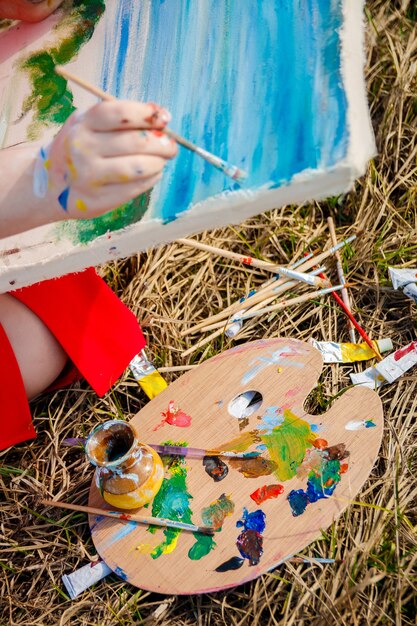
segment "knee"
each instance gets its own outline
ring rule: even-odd
[[[19,366],[28,399],[31,399],[46,389],[61,373],[67,361],[67,355],[53,335],[41,320],[27,307],[9,294],[0,294],[0,321],[12,347]]]

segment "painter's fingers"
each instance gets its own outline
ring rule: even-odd
[[[105,195],[95,196],[91,194],[78,193],[77,188],[70,188],[66,206],[63,207],[67,217],[75,219],[90,219],[111,211],[150,190],[160,180],[162,173],[160,172],[151,177],[143,178],[140,180],[122,184],[110,184],[106,186],[106,191]]]
[[[82,174],[79,170],[79,176],[71,183],[80,188],[92,188],[92,193],[101,193],[100,187],[112,184],[135,182],[159,174],[163,169],[168,161],[162,157],[147,155],[139,155],[137,156],[125,156],[108,159],[101,159],[97,161],[94,169],[88,174]]]
[[[153,103],[146,103],[118,100],[112,101],[104,101],[87,110],[84,116],[84,122],[92,131],[109,132],[117,130],[140,129],[161,129],[165,127],[171,119],[171,115],[167,110],[160,106]]]
[[[85,146],[90,152],[105,158],[132,155],[145,154],[163,157],[169,159],[173,158],[178,152],[178,146],[176,142],[165,134],[160,130],[131,130],[127,131],[120,131],[112,133],[96,132],[90,134]]]

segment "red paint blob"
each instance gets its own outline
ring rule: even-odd
[[[174,401],[170,401],[166,412],[162,412],[163,417],[165,418],[164,421],[171,425],[179,427],[186,427],[190,426],[191,422],[191,417],[180,409],[174,407]]]
[[[276,497],[284,492],[284,487],[279,484],[274,484],[272,485],[265,485],[259,488],[249,496],[259,505],[269,499]]]
[[[253,258],[251,257],[242,257],[241,260],[242,263],[247,265],[251,265],[253,261]]]
[[[340,465],[340,473],[342,474],[347,472],[348,468],[349,467],[347,463],[344,463]]]

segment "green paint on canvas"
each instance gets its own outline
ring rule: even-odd
[[[67,80],[55,73],[55,65],[63,65],[72,60],[92,37],[95,27],[105,10],[105,0],[74,0],[72,10],[64,17],[56,30],[58,37],[62,34],[58,44],[31,54],[22,64],[22,68],[28,73],[32,87],[32,92],[26,99],[23,105],[23,114],[33,109],[34,119],[28,130],[28,139],[37,139],[41,127],[50,124],[62,124],[75,109],[73,102],[73,96],[67,84]]]
[[[79,244],[86,244],[96,238],[109,232],[115,231],[130,225],[140,220],[146,212],[149,200],[150,192],[146,192],[129,202],[106,214],[96,218],[87,220],[71,220],[58,223],[55,227],[54,233],[56,238],[65,238],[70,240],[74,245]]]
[[[283,412],[284,420],[280,425],[275,427],[270,434],[260,435],[263,443],[267,446],[270,458],[273,461],[277,464],[276,475],[281,481],[289,480],[295,476],[297,471],[298,466],[302,463],[307,449],[310,448],[316,436],[311,430],[310,424],[287,409]]]

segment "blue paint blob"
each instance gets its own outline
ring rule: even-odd
[[[365,428],[369,428],[376,427],[376,424],[371,420],[366,420],[365,423]]]
[[[236,527],[243,527],[245,531],[248,530],[254,530],[261,534],[265,528],[265,522],[266,516],[263,511],[259,509],[253,512],[249,513],[247,509],[244,507],[242,518],[236,522]]]
[[[307,495],[304,491],[300,489],[301,490],[292,490],[289,494],[287,499],[288,499],[292,512],[293,516],[298,516],[305,512],[308,502],[309,504],[309,499]]]
[[[320,426],[317,424],[311,424],[310,427],[311,431],[315,433],[320,431]]]
[[[214,570],[217,572],[224,572],[232,570],[236,570],[243,566],[244,560],[244,558],[239,558],[241,557],[234,556],[220,565]]]
[[[267,449],[267,448],[266,444],[260,444],[256,446],[256,449],[260,451],[263,451]]]
[[[65,212],[66,210],[67,212],[68,196],[69,198],[70,189],[71,188],[67,187],[61,193],[58,197],[59,204],[61,205]]]

